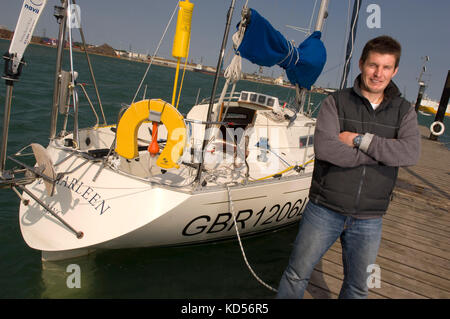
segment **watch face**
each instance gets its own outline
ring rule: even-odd
[[[363,136],[359,135],[355,137],[353,141],[354,146],[359,147],[361,143],[362,139],[362,137]]]

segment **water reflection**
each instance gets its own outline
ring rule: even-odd
[[[274,293],[261,285],[251,275],[242,257],[237,240],[219,243],[184,247],[127,249],[102,251],[86,256],[58,262],[43,262],[42,267],[42,277],[43,285],[42,298],[237,298],[274,298]],[[293,225],[287,229],[262,236],[248,238],[243,241],[248,260],[257,274],[268,284],[276,288],[288,259],[297,228]],[[74,272],[67,272],[67,267],[72,264],[80,266],[81,288],[68,288],[67,281]]]

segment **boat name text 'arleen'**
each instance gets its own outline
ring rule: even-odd
[[[95,210],[100,211],[100,215],[106,212],[111,208],[94,189],[87,185],[84,185],[84,183],[79,181],[75,178],[73,178],[69,182],[69,176],[65,176],[65,177],[57,180],[56,183],[57,185],[66,187],[69,190],[78,194],[92,206]]]

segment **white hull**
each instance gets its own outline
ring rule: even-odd
[[[22,202],[20,208],[20,226],[24,239],[30,247],[46,252],[46,259],[65,258],[64,250],[71,254],[81,249],[85,251],[100,248],[114,249],[121,248],[181,245],[226,239],[236,236],[233,219],[229,208],[228,191],[223,187],[215,187],[196,192],[174,191],[162,186],[152,186],[107,169],[101,172],[96,182],[91,181],[101,165],[88,163],[74,174],[67,175],[57,183],[54,197],[48,197],[42,180],[38,180],[26,187],[61,216],[74,229],[83,233],[83,237],[78,239],[75,234],[31,199],[27,206]],[[302,210],[307,199],[311,178],[310,173],[299,177],[290,177],[283,181],[275,180],[257,182],[249,186],[238,185],[230,187],[236,220],[241,236],[281,227],[299,220]],[[76,167],[83,160],[79,158],[67,162],[65,168]],[[25,193],[23,199],[30,199]]]

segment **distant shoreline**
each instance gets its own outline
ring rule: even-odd
[[[243,73],[243,78],[242,80],[270,85],[278,86],[290,89],[295,89],[294,85],[286,84],[279,84],[275,83],[273,78],[268,77],[256,76],[252,74]],[[90,55],[95,55],[113,58],[121,60],[148,64],[151,62],[150,57],[147,61],[137,58],[132,58],[98,52],[88,48],[87,53]],[[205,66],[202,70],[197,69],[195,64],[187,63],[186,71],[197,72],[214,76],[216,71],[213,67]],[[159,57],[155,57],[152,64],[165,67],[176,68],[177,61]],[[55,46],[42,43],[42,38],[38,37],[34,37],[30,44],[56,49]],[[12,37],[12,31],[7,30],[0,30],[1,31],[7,31],[11,32],[10,36],[6,38],[4,33],[0,32],[0,40],[10,41]],[[310,92],[325,94],[328,94],[323,88],[313,87]],[[73,51],[81,53],[86,51],[77,47],[73,47]],[[184,64],[182,62],[180,70],[184,69]],[[220,75],[223,76],[223,71]]]

